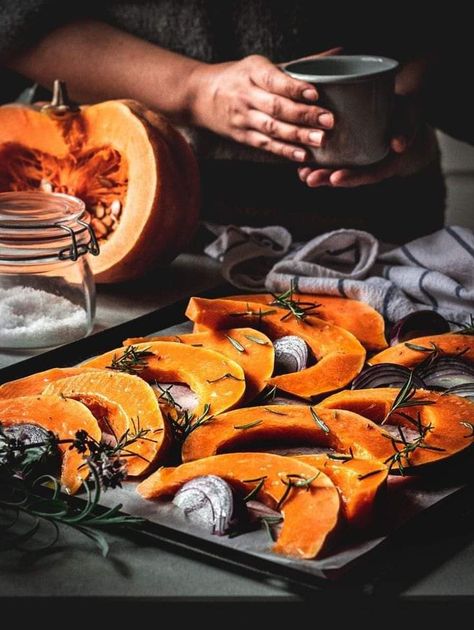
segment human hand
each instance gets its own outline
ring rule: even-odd
[[[252,55],[241,60],[218,64],[198,66],[190,79],[192,86],[191,122],[242,143],[295,161],[302,162],[309,159],[310,153],[303,145],[319,147],[323,141],[324,129],[330,129],[334,124],[333,116],[329,111],[316,105],[318,94],[313,84],[291,78],[264,56]],[[333,50],[321,54],[334,54]]]
[[[405,176],[416,172],[431,162],[436,152],[436,141],[433,133],[427,126],[420,123],[416,108],[411,99],[407,97],[398,97],[389,153],[383,160],[375,164],[363,167],[332,169],[307,166],[298,169],[299,178],[308,186],[312,188],[327,186],[339,188],[347,188],[378,183],[383,180],[396,176]]]

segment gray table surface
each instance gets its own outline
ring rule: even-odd
[[[112,551],[107,559],[102,558],[89,541],[72,531],[63,530],[59,544],[47,554],[37,554],[11,550],[0,553],[0,597],[33,596],[156,598],[161,601],[177,598],[188,598],[218,601],[223,598],[236,598],[248,601],[264,598],[274,601],[295,601],[307,596],[296,592],[281,580],[239,573],[145,539],[138,542],[119,535],[108,535]],[[474,520],[469,513],[441,533],[431,532],[422,540],[405,541],[404,553],[390,560],[390,566],[384,566],[380,592],[402,598],[448,596],[474,596]],[[146,313],[183,297],[215,286],[220,280],[218,265],[204,257],[187,254],[179,257],[169,268],[143,280],[123,285],[98,287],[96,331],[102,330]],[[32,353],[1,352],[0,368],[29,357]],[[408,575],[406,561],[408,555],[415,570]]]

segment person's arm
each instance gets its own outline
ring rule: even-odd
[[[237,141],[300,162],[308,158],[308,153],[301,145],[320,146],[323,136],[323,129],[332,127],[333,121],[332,114],[316,106],[318,95],[313,85],[289,77],[268,59],[255,55],[236,61],[218,64],[208,64],[180,55],[138,38],[104,23],[91,21],[81,21],[62,26],[49,33],[31,48],[16,54],[3,61],[9,68],[45,86],[50,86],[55,78],[66,80],[71,97],[86,104],[112,98],[134,98],[163,113],[176,123],[200,126]]]

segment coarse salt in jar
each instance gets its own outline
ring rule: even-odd
[[[98,255],[99,248],[82,201],[72,196],[64,194],[39,192],[10,192],[0,194],[0,348],[41,348],[61,345],[82,338],[91,332],[95,313],[95,284],[88,262],[88,254]]]

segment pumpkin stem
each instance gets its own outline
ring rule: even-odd
[[[56,79],[53,85],[53,93],[51,102],[45,105],[41,109],[41,111],[55,117],[63,118],[79,111],[79,107],[70,100],[69,98],[65,81],[63,81]]]

